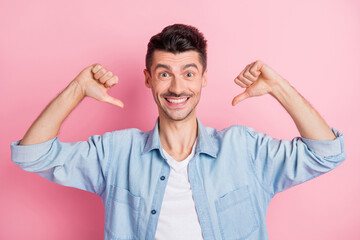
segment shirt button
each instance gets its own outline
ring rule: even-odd
[[[165,176],[161,176],[160,179],[160,180],[164,181],[162,180],[165,180]]]
[[[151,212],[153,215],[156,214],[156,210],[152,210]]]

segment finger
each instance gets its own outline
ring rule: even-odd
[[[264,64],[261,60],[256,60],[258,61],[255,61],[253,65],[250,69],[249,71],[253,74],[251,75],[253,75],[257,77],[261,74],[261,70]]]
[[[102,67],[102,68],[97,71],[94,75],[94,78],[98,80],[108,71],[106,69]]]
[[[109,95],[106,95],[105,100],[104,98],[104,102],[106,102],[112,104],[116,106],[118,106],[122,108],[124,107],[124,103],[118,99],[115,98]]]
[[[102,66],[99,64],[94,64],[92,68],[92,72],[95,73],[99,70],[100,70]]]
[[[246,78],[252,81],[252,82],[256,81],[258,76],[254,71],[253,69],[254,69],[253,67],[255,63],[254,61],[246,70],[243,74],[245,78]]]
[[[244,74],[244,78],[248,80],[252,83],[256,81],[257,79],[258,78],[254,76],[248,71],[247,70]]]
[[[243,77],[239,80],[243,83],[248,87],[254,82],[245,77]]]
[[[243,73],[245,72],[241,72],[241,74],[234,79],[235,83],[237,83],[237,80],[241,83],[247,87],[251,85],[252,83],[253,82],[249,80],[245,77],[244,77]]]
[[[247,87],[251,85],[253,82],[253,81],[249,79],[245,76],[244,75],[249,68],[250,66],[250,64],[246,66],[243,70],[237,77],[240,81],[244,83]]]
[[[110,88],[117,84],[118,82],[118,78],[117,76],[113,76],[113,77],[106,81],[105,83],[105,87]]]
[[[237,77],[239,80],[243,77],[243,73],[247,70],[245,69],[250,65],[246,65],[248,66],[246,67],[245,67]]]
[[[248,93],[246,92],[248,91],[244,91],[244,92],[240,94],[235,97],[234,98],[232,102],[233,107],[234,106],[238,103],[244,100],[245,100],[245,99],[250,97]]]
[[[106,72],[99,80],[102,84],[103,82],[103,84],[113,76],[113,73],[110,71]]]
[[[243,88],[247,88],[247,85],[242,82],[237,78],[235,78],[234,81],[236,84]]]

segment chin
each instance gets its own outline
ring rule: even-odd
[[[188,119],[186,118],[190,118],[193,112],[194,111],[189,111],[191,112],[180,114],[170,114],[166,112],[165,111],[165,116],[169,119],[173,120],[174,121],[182,121]]]

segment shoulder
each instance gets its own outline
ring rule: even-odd
[[[140,130],[136,128],[127,128],[129,129],[124,129],[106,132],[101,135],[100,134],[92,135],[88,138],[88,142],[101,142],[104,144],[112,144],[113,142],[120,143],[125,143],[132,139],[135,139],[143,137],[145,133]]]
[[[147,132],[146,133],[140,130],[141,129],[133,128],[126,128],[128,129],[115,130],[115,131],[104,133],[107,134],[111,135],[115,138],[118,139],[135,138],[139,137],[143,137]]]
[[[126,129],[117,130],[113,131],[104,133],[102,136],[104,141],[108,140],[119,145],[126,145],[131,143],[144,141],[148,136],[150,131],[148,132],[143,132],[142,130],[135,128],[128,128]]]
[[[252,128],[241,125],[235,125],[235,124],[228,127],[218,130],[212,127],[205,127],[208,133],[213,136],[216,137],[223,137],[227,135],[243,135],[250,131],[254,131]]]
[[[219,141],[224,141],[229,140],[232,142],[244,141],[247,142],[256,141],[262,139],[264,140],[271,137],[266,134],[265,133],[254,130],[254,128],[247,126],[235,124],[228,127],[218,130],[214,128],[210,127],[206,127],[206,129],[209,135],[213,138]]]
[[[232,142],[237,142],[240,140],[245,140],[249,132],[253,131],[253,129],[252,128],[241,125],[232,125],[227,127],[220,130],[217,129],[212,127],[205,126],[204,128],[209,136],[213,139],[217,141],[224,141],[229,140]]]

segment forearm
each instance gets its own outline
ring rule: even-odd
[[[332,140],[336,138],[334,134],[325,121],[315,109],[284,79],[282,79],[272,88],[271,95],[276,98],[279,102],[286,110],[290,115],[294,121],[302,137],[315,140]]]
[[[57,135],[59,130],[62,123],[71,112],[81,101],[84,97],[84,94],[80,86],[74,80],[53,100],[47,106],[33,123],[24,136],[19,145],[27,145],[41,143],[49,140],[53,138]]]

